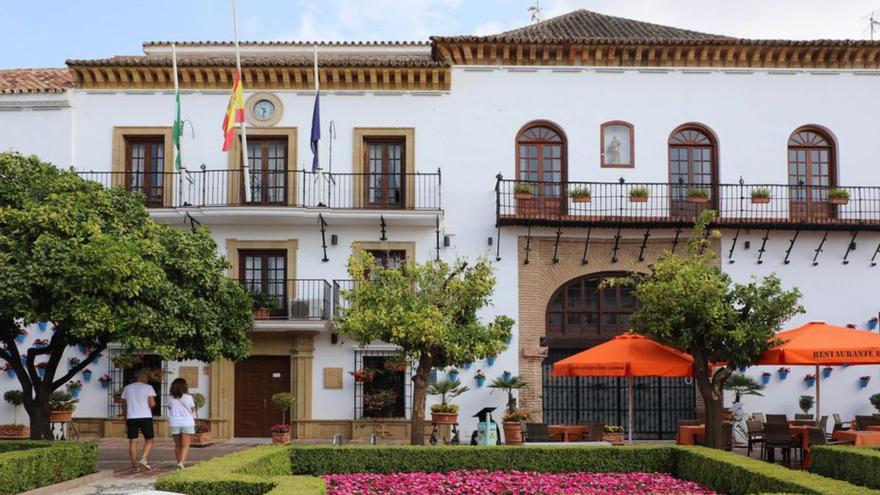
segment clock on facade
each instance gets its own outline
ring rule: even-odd
[[[253,114],[255,118],[262,121],[266,121],[271,119],[275,115],[276,109],[275,104],[271,101],[267,99],[259,99],[253,106]]]

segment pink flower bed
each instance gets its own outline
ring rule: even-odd
[[[417,473],[371,474],[365,473],[323,476],[328,488],[328,495],[553,495],[645,495],[652,494],[675,495],[715,495],[714,491],[706,489],[695,483],[684,481],[663,473],[539,473],[533,472],[472,470],[443,473]]]

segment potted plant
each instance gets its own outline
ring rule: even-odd
[[[805,414],[809,414],[809,411],[813,408],[815,401],[814,397],[809,395],[803,395],[799,397],[798,405],[801,411]]]
[[[282,423],[290,425],[287,419],[287,412],[291,407],[294,404],[295,400],[292,394],[285,392],[274,394],[271,398],[272,403],[282,412]]]
[[[108,389],[111,382],[111,379],[109,375],[105,373],[101,376],[98,380],[102,389]]]
[[[578,186],[571,189],[569,193],[572,202],[577,203],[585,203],[591,201],[591,190],[588,188],[582,186]]]
[[[643,186],[637,186],[630,189],[629,194],[629,198],[630,202],[637,203],[645,203],[648,201],[649,193],[648,189]]]
[[[471,361],[467,361],[462,366],[464,370],[469,370],[472,366],[473,363]]]
[[[70,393],[58,390],[50,394],[49,402],[51,411],[50,414],[50,422],[65,423],[70,421],[79,399],[74,399]]]
[[[790,368],[782,367],[780,367],[777,371],[778,375],[781,380],[785,380],[790,372]]]
[[[516,376],[510,376],[507,380],[502,377],[495,378],[489,386],[492,389],[504,391],[507,395],[507,400],[506,411],[508,416],[517,412],[517,402],[514,396],[514,391],[529,387],[526,381],[521,380]],[[506,442],[513,445],[510,440],[518,438],[521,444],[522,439],[520,420],[503,420],[503,426]]]
[[[372,382],[376,374],[376,370],[369,368],[363,368],[349,373],[354,377],[356,382],[363,383],[367,383]]]
[[[489,356],[486,358],[487,364],[487,366],[493,366],[495,363],[497,358],[495,357],[497,356]]]
[[[457,424],[457,420],[459,408],[457,404],[451,403],[451,400],[470,390],[468,386],[462,386],[459,380],[449,380],[429,383],[427,390],[428,395],[437,396],[440,398],[440,403],[431,405],[432,423],[450,425]]]
[[[873,407],[879,412],[880,412],[880,393],[872,395],[869,399],[869,400]]]
[[[859,382],[860,388],[866,388],[869,384],[871,377],[869,376],[862,376],[859,378]]]
[[[277,298],[266,293],[262,292],[258,292],[254,293],[251,293],[253,314],[254,319],[269,319],[271,316],[271,312],[277,309],[278,303]]]
[[[78,398],[78,397],[83,386],[82,382],[78,380],[74,381],[71,381],[66,384],[66,387],[72,398]]]
[[[82,373],[84,381],[89,382],[92,376],[92,371],[87,368],[83,370],[82,369]]]
[[[33,344],[33,347],[37,349],[42,349],[48,346],[49,342],[48,339],[36,339]]]
[[[13,389],[5,392],[3,397],[6,402],[13,406],[13,413],[14,417],[13,424],[5,425],[0,425],[0,437],[5,438],[27,438],[30,436],[30,432],[29,428],[17,422],[17,409],[23,402],[23,395],[22,391]]]
[[[772,374],[769,372],[763,372],[761,376],[761,381],[763,385],[769,384]]]
[[[814,374],[806,374],[803,380],[806,386],[809,388],[813,387],[815,385],[816,377]]]
[[[753,204],[765,204],[769,203],[770,199],[770,192],[769,188],[763,187],[759,187],[751,190],[751,200]]]
[[[474,376],[474,378],[476,382],[478,388],[483,386],[485,382],[486,378],[486,377],[485,373],[478,369]]]
[[[502,417],[502,421],[504,432],[505,444],[510,445],[520,445],[523,443],[522,428],[521,421],[527,421],[532,418],[528,413],[520,411],[514,411],[506,413]]]
[[[23,343],[28,333],[27,329],[22,327],[17,328],[17,333],[15,339],[18,343]]]
[[[276,424],[271,427],[272,439],[272,444],[286,444],[290,442],[290,425],[282,423],[280,424]]]
[[[516,183],[514,186],[514,198],[520,200],[527,200],[532,198],[534,194],[534,189],[532,185],[524,183]]]
[[[195,433],[191,440],[191,445],[194,447],[207,447],[213,443],[211,425],[210,421],[199,419],[199,411],[206,403],[206,399],[203,394],[196,392],[191,394],[195,405]]]
[[[375,418],[385,417],[389,413],[390,409],[397,401],[397,395],[394,391],[388,390],[381,390],[368,393],[363,396],[363,407],[366,413],[365,416]]]
[[[39,321],[37,324],[38,328],[41,332],[45,332],[47,330],[48,326],[48,322],[44,321]]]
[[[121,405],[122,403],[122,389],[117,389],[113,394],[113,400],[114,404]]]
[[[830,377],[832,373],[833,369],[831,366],[827,366],[822,369],[822,377],[826,379]]]
[[[709,197],[709,193],[707,189],[699,187],[693,187],[688,190],[688,198],[691,202],[695,203],[699,203],[703,204],[708,203]]]
[[[603,437],[602,436],[603,441],[611,443],[613,445],[624,445],[624,428],[620,426],[612,425],[605,426]]]
[[[14,378],[16,377],[16,373],[14,368],[13,367],[10,363],[4,363],[2,367],[2,371],[6,372],[6,373],[10,378]]]
[[[46,362],[35,363],[35,368],[36,370],[38,375],[41,379],[45,377],[46,370],[48,367],[48,363]]]
[[[385,370],[393,373],[398,372],[406,371],[408,364],[407,359],[403,356],[394,356],[396,357],[391,357],[385,360],[384,365]]]
[[[874,330],[877,328],[878,324],[878,317],[872,317],[872,318],[868,320],[868,329],[870,330]]]
[[[75,357],[70,357],[68,360],[68,368],[72,368],[81,363],[81,362],[80,358],[73,356]]]
[[[848,204],[849,200],[849,193],[847,190],[839,188],[831,188],[828,192],[829,203],[836,205],[844,205]]]
[[[735,395],[734,402],[737,403],[741,402],[741,397],[749,395],[756,396],[763,396],[760,392],[764,389],[764,385],[757,382],[749,376],[742,373],[737,373],[730,376],[725,382],[723,388],[726,390],[734,392]]]
[[[512,376],[512,374],[510,371],[506,370],[502,372],[502,379],[505,380],[510,380]]]
[[[457,368],[453,367],[448,370],[447,371],[448,380],[451,381],[458,381],[459,375],[459,371]]]

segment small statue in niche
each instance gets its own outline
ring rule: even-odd
[[[608,164],[621,164],[620,151],[621,143],[615,135],[612,139],[611,143],[607,146],[605,156],[605,162]]]

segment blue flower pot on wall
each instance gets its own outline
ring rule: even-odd
[[[69,391],[72,397],[75,398],[79,397],[81,389],[77,388],[70,388]]]
[[[459,374],[456,370],[455,372],[452,372],[448,373],[448,379],[451,381],[455,381],[459,379]]]
[[[506,343],[507,345],[511,345],[513,341],[513,336],[511,335],[506,339]]]
[[[878,324],[878,320],[876,319],[871,319],[870,321],[869,319],[867,326],[869,330],[874,330],[877,328]]]
[[[816,382],[815,378],[808,378],[810,379],[805,379],[804,381],[807,387],[807,388],[811,388],[815,386],[815,382]]]
[[[110,385],[110,382],[108,381],[101,381],[99,382],[102,389],[108,389]]]
[[[86,382],[90,381],[90,380],[92,376],[92,372],[89,370],[87,369],[82,371],[83,378]]]
[[[18,343],[22,343],[25,341],[26,335],[22,334],[18,334],[15,338],[15,339]]]
[[[761,382],[765,385],[769,384],[772,374],[762,374],[761,378]]]
[[[825,367],[827,368],[823,368],[822,373],[823,378],[828,378],[831,376],[833,369],[829,367]]]
[[[463,363],[463,369],[467,370],[471,368],[472,364],[470,361]]]
[[[861,389],[865,388],[869,385],[870,381],[870,379],[860,378],[859,381],[859,385]]]
[[[745,372],[747,368],[748,367],[743,366],[738,368],[740,373],[745,373]]]
[[[492,356],[488,357],[486,359],[488,366],[492,366],[494,365],[496,361],[496,357]]]
[[[46,331],[48,326],[48,322],[43,321],[39,321],[37,325],[38,325],[38,329],[42,332]]]
[[[78,344],[78,348],[79,352],[83,354],[87,354],[87,350],[85,345],[83,344]]]
[[[40,378],[44,378],[45,376],[45,369],[43,368],[37,368],[36,370],[38,375]]]
[[[780,380],[786,380],[789,373],[789,371],[785,371],[782,370],[778,371],[778,373]]]
[[[14,369],[9,369],[11,370],[6,370],[6,374],[11,378],[15,378],[16,377],[16,373]]]
[[[502,373],[502,379],[506,381],[508,381],[512,378],[512,374],[508,371],[506,371]]]
[[[485,377],[475,377],[476,385],[478,388],[483,386],[485,382]]]

